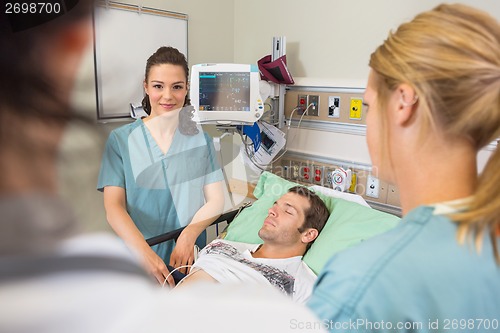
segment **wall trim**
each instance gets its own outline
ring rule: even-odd
[[[294,119],[287,118],[286,121],[287,123],[291,121],[292,128],[297,129],[305,129],[316,130],[355,135],[366,136],[366,125],[345,123],[314,120],[304,119],[302,121]],[[300,128],[299,126],[300,121]]]

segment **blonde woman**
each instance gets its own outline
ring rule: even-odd
[[[476,157],[479,150],[500,136],[500,26],[497,20],[485,13],[463,5],[441,5],[400,26],[370,57],[371,70],[364,98],[367,108],[367,141],[374,168],[381,179],[397,184],[399,189],[404,222],[395,229],[332,258],[318,278],[309,306],[320,318],[328,321],[330,330],[354,329],[349,323],[355,323],[355,329],[385,331],[431,331],[458,330],[479,331],[500,329],[500,257],[498,252],[500,217],[500,148],[496,148],[481,175],[477,176]]]

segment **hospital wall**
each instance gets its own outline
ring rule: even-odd
[[[365,87],[369,71],[368,62],[371,53],[387,36],[389,31],[405,21],[411,20],[419,12],[431,9],[441,3],[451,1],[429,0],[400,1],[396,0],[361,1],[317,0],[308,2],[300,0],[256,0],[252,1],[235,0],[234,35],[234,62],[254,63],[263,56],[271,53],[273,36],[287,36],[287,58],[289,69],[295,80],[296,86],[315,87],[349,87],[360,88]],[[371,163],[364,136],[316,130],[298,129],[295,140],[289,142],[288,148],[292,151],[365,163]],[[486,11],[500,20],[500,7],[497,0],[457,0],[452,2],[470,5]],[[482,170],[496,144],[491,144],[478,154],[478,169]],[[293,109],[294,104],[286,106]]]
[[[348,1],[344,0],[316,0],[312,1],[294,0],[234,0],[234,62],[252,63],[271,51],[272,36],[287,36],[287,55],[291,72],[296,78],[300,78],[298,84],[302,84],[304,79],[310,83],[325,85],[334,80],[342,79],[364,83],[368,74],[368,60],[371,53],[388,35],[389,30],[394,29],[403,22],[410,20],[418,13],[430,9],[443,2],[466,4],[484,10],[500,20],[500,7],[497,0],[456,0],[452,1],[430,0],[379,0],[375,1],[367,0]]]

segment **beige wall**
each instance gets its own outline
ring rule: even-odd
[[[454,2],[467,4],[484,10],[500,20],[500,6],[498,0],[458,0],[452,1],[430,0],[359,0],[355,1],[339,0],[316,0],[312,1],[296,0],[235,0],[235,29],[234,62],[253,63],[271,51],[273,36],[287,36],[287,58],[289,69],[294,77],[297,85],[334,87],[343,86],[364,88],[369,71],[368,62],[370,54],[386,37],[389,31],[403,22],[411,19],[418,13],[432,8],[443,2]],[[287,147],[291,150],[365,163],[371,163],[366,145],[364,136],[315,131],[301,129]],[[491,146],[479,153],[478,164],[481,170],[491,153]],[[336,145],[323,144],[328,142]]]
[[[146,0],[138,1],[122,0],[123,3],[183,13],[188,15],[188,61],[190,66],[198,63],[209,62],[233,62],[234,54],[234,5],[233,0],[188,1],[176,0]],[[74,103],[86,110],[93,115],[95,114],[95,91],[94,76],[93,49],[90,45],[81,67],[77,86],[75,90]],[[124,49],[134,44],[133,40],[127,42]]]
[[[143,0],[141,1],[121,1],[123,2],[183,13],[188,15],[188,59],[190,66],[198,63],[215,62],[233,62],[234,38],[234,0]]]
[[[454,2],[468,4],[484,10],[500,20],[500,6],[498,0],[458,0],[452,1],[430,0],[358,0],[354,1],[342,0],[314,0],[310,1],[300,0],[235,0],[235,31],[234,58],[235,62],[254,63],[264,55],[269,54],[272,46],[272,36],[287,36],[287,56],[291,72],[297,78],[307,78],[307,82],[323,84],[331,80],[353,80],[365,83],[368,72],[368,60],[371,53],[386,37],[390,29],[396,28],[399,24],[412,18],[419,12],[430,9],[443,2]]]

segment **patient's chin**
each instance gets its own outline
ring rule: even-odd
[[[273,239],[274,238],[271,232],[264,227],[266,226],[264,226],[259,230],[258,235],[263,241],[268,241]]]

